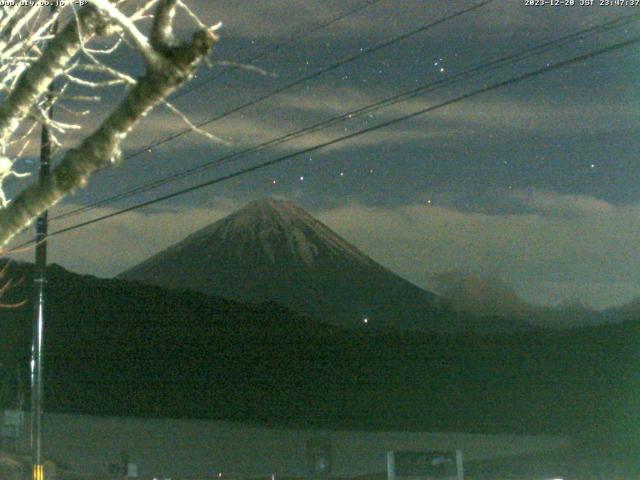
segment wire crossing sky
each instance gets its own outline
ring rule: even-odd
[[[547,67],[476,90],[450,100],[374,126],[298,151],[277,158],[245,169],[186,188],[100,217],[65,228],[51,232],[50,237],[88,226],[94,223],[101,221],[173,198],[238,177],[243,176],[256,171],[294,158],[300,155],[312,152],[341,142],[350,140],[354,138],[436,110],[512,84],[523,81],[554,70],[565,67],[574,63],[588,60],[595,57],[640,43],[640,36],[576,57],[572,58],[552,66]]]
[[[499,68],[513,64],[530,56],[547,52],[552,49],[561,47],[568,42],[577,40],[581,41],[588,36],[615,28],[622,28],[640,19],[640,12],[613,20],[566,35],[554,41],[545,43],[501,58],[497,60],[482,64],[468,70],[390,97],[342,114],[321,122],[249,148],[244,149],[180,172],[161,178],[127,191],[98,201],[86,206],[65,213],[55,217],[51,220],[67,218],[114,202],[141,193],[146,192],[181,178],[198,173],[226,162],[296,138],[302,135],[307,134],[332,125],[339,121],[350,120],[355,117],[401,102],[437,88],[450,85],[454,82],[462,81],[491,69]],[[547,67],[539,72],[541,73],[553,68]]]
[[[427,24],[394,37],[389,40],[377,44],[369,48],[363,49],[355,55],[349,56],[327,66],[311,74],[284,85],[264,95],[260,96],[206,120],[197,123],[197,127],[202,127],[223,119],[234,113],[245,109],[311,80],[315,79],[327,73],[337,69],[360,58],[383,49],[426,31],[436,26],[443,24],[469,12],[473,11],[497,0],[486,0],[483,1]],[[188,128],[147,146],[136,152],[127,156],[127,158],[132,158],[163,144],[193,131],[193,129]]]
[[[613,47],[636,41],[638,8],[566,7],[526,7],[523,2],[418,1],[225,1],[212,3],[194,0],[190,2],[197,15],[219,17],[225,24],[214,60],[245,63],[268,74],[241,68],[204,71],[173,100],[195,122],[231,144],[217,144],[188,130],[169,111],[157,110],[127,143],[124,157],[139,157],[98,174],[86,188],[51,210],[58,230],[69,233],[51,238],[51,260],[77,271],[109,277],[125,269],[256,198],[274,195],[300,204],[377,261],[425,288],[434,274],[459,271],[500,277],[528,301],[546,305],[574,299],[599,307],[625,304],[640,296],[640,262],[629,248],[640,236],[640,167],[636,161],[640,141],[636,134],[640,105],[636,90],[640,64],[637,46]],[[97,218],[112,218],[74,231],[65,230]],[[129,59],[125,55],[112,60],[125,70]],[[251,175],[240,174],[268,164]],[[210,182],[215,188],[193,188]],[[16,189],[29,180],[15,180]]]

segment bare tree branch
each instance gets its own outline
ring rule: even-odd
[[[148,64],[151,65],[161,62],[161,58],[158,53],[150,44],[146,36],[140,32],[133,21],[125,15],[114,5],[108,0],[89,0],[98,8],[103,11],[117,23],[124,31],[144,57]],[[156,14],[156,19],[162,12],[162,10],[159,8]]]
[[[16,130],[24,118],[28,115],[54,79],[63,72],[66,65],[79,50],[81,39],[89,37],[105,26],[104,17],[91,5],[85,5],[78,13],[79,23],[71,22],[49,42],[39,59],[27,68],[20,77],[17,83],[0,107],[0,146],[4,145]],[[82,31],[78,31],[81,26]]]
[[[216,27],[195,31],[191,42],[174,45],[170,33],[175,4],[175,0],[161,0],[156,10],[152,30],[153,43],[146,44],[153,49],[153,55],[142,53],[148,65],[145,74],[139,78],[120,104],[94,133],[85,138],[79,146],[68,151],[48,178],[30,186],[23,191],[4,208],[0,210],[0,245],[4,245],[36,217],[79,186],[84,186],[92,173],[120,160],[120,144],[136,124],[156,105],[161,102],[186,80],[190,78],[198,64],[205,58],[217,41]],[[73,42],[67,28],[62,34],[66,41],[61,41],[57,36],[54,41],[58,47],[51,56],[58,59],[48,64],[49,75],[40,74],[37,78],[41,82],[63,72],[63,65],[69,61],[71,49],[75,51],[81,48],[77,37]],[[87,10],[81,24],[101,21],[101,17],[95,15],[95,11]],[[34,89],[22,95],[29,95],[31,103],[23,100],[22,109],[36,101]],[[12,123],[9,115],[5,129],[10,130]],[[125,30],[130,26],[125,22],[120,22],[120,26]],[[102,4],[102,0],[91,0],[98,4]],[[43,55],[52,50],[49,45]],[[14,106],[14,116],[19,108]]]
[[[157,13],[154,18],[151,34],[151,43],[155,49],[160,51],[173,43],[173,19],[175,15],[175,11],[177,0],[163,0],[159,5]]]

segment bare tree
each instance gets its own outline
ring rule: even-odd
[[[77,10],[71,1],[51,14],[47,7],[14,5],[4,2],[0,9],[0,192],[0,246],[4,245],[40,214],[79,186],[84,186],[92,173],[119,161],[122,142],[142,118],[161,102],[180,114],[165,98],[191,77],[197,67],[207,56],[217,41],[216,32],[220,24],[206,27],[182,0],[89,0]],[[53,135],[53,141],[60,154],[55,167],[47,179],[36,181],[9,200],[2,187],[6,178],[29,175],[17,169],[37,126],[47,123]],[[90,131],[85,131],[87,122],[77,117],[95,114],[95,102],[102,100],[104,89],[125,87],[125,92],[119,104]],[[115,67],[108,61],[123,48],[135,50],[144,64],[144,73],[136,79]],[[181,12],[196,26],[190,41],[177,41],[174,35],[175,15]],[[62,120],[47,118],[46,111],[53,104],[66,114]],[[60,84],[54,96],[48,93],[48,87],[54,79]],[[62,26],[53,34],[50,26],[56,21]],[[146,25],[149,32],[146,36],[140,29]],[[88,109],[77,108],[83,103],[88,103]]]
[[[28,302],[25,300],[19,301],[19,302],[5,303],[3,297],[16,283],[14,283],[14,279],[12,278],[5,280],[10,263],[8,260],[0,270],[0,309],[9,308],[18,308],[23,306]],[[21,283],[23,281],[20,279],[17,283]]]

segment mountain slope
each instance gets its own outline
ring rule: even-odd
[[[520,298],[513,288],[501,282],[499,278],[493,277],[483,277],[460,271],[449,272],[432,275],[429,283],[432,289],[450,301],[455,310],[475,313],[481,315],[497,315],[513,317],[518,317],[528,314],[533,307]]]
[[[124,279],[173,288],[183,288],[245,301],[274,301],[319,320],[350,327],[365,324],[374,327],[416,328],[440,331],[457,328],[446,316],[438,296],[419,288],[378,264],[299,207],[287,202],[266,199],[253,202],[231,215],[191,235],[181,242],[163,251],[120,275]]]
[[[457,313],[486,317],[494,317],[511,318],[516,324],[519,320],[537,328],[562,330],[577,328],[592,325],[633,321],[640,317],[640,300],[635,300],[626,305],[600,310],[592,309],[574,301],[567,301],[555,306],[539,306],[528,303],[518,296],[515,290],[496,277],[479,276],[461,271],[453,271],[445,273],[429,275],[428,288],[442,296]]]
[[[309,320],[272,304],[252,306],[200,294],[74,274],[54,265],[48,269],[48,297],[45,333],[45,394],[47,411],[122,416],[154,416],[238,420],[299,427],[475,432],[482,433],[570,433],[591,428],[608,443],[640,438],[636,423],[629,421],[629,412],[637,411],[637,353],[640,348],[640,321],[564,332],[530,332],[508,335],[439,335],[422,333],[342,329]],[[0,339],[0,405],[15,407],[17,392],[24,392],[23,399],[28,406],[28,375],[33,291],[32,265],[13,264],[6,274],[17,282],[4,299],[9,303],[26,299],[30,302],[20,309],[0,309],[2,332]]]

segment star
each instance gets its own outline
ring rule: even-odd
[[[299,179],[300,181],[304,181],[304,176],[300,176]]]

